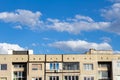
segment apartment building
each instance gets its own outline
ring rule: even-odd
[[[40,55],[35,55],[32,50],[22,51],[18,51],[10,50],[9,49],[8,54],[1,54],[0,57],[0,80],[120,80],[120,54],[116,54],[114,53],[110,50],[105,51],[100,50],[90,49],[89,51],[83,54],[64,54],[44,55],[46,54]]]

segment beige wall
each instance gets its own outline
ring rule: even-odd
[[[116,54],[111,54],[111,52],[110,51],[106,52],[108,51],[93,51],[95,50],[91,51],[91,53],[87,52],[87,54],[73,54],[57,55],[35,55],[31,54],[25,55],[11,55],[13,54],[5,55],[0,55],[0,64],[7,64],[7,70],[3,71],[0,70],[0,78],[1,76],[3,77],[7,77],[7,80],[12,80],[12,74],[13,70],[12,63],[20,63],[22,62],[27,64],[27,76],[28,80],[31,80],[33,76],[34,77],[42,77],[42,80],[44,80],[44,77],[48,80],[49,76],[55,76],[55,75],[60,77],[60,80],[66,75],[77,75],[79,76],[79,80],[83,80],[85,76],[92,76],[96,79],[94,80],[99,80],[97,79],[98,75],[98,62],[112,62],[113,64],[112,63],[113,69],[113,76],[115,75],[119,75],[120,69],[117,68],[117,66],[115,66],[117,61],[120,61],[120,56],[119,54],[115,55]],[[62,65],[63,67],[62,63],[65,62],[79,62],[80,70],[62,70]],[[50,66],[50,62],[58,62],[60,66],[60,68],[58,72],[56,73],[54,73],[54,71],[49,70]],[[42,70],[34,71],[32,69],[32,64],[42,64]],[[93,64],[93,70],[88,71],[84,70],[84,68],[83,64],[87,64],[85,63]],[[102,54],[102,53],[106,53],[107,54]],[[118,71],[117,73],[115,72]],[[45,71],[46,69],[46,73]]]
[[[44,80],[44,63],[39,62],[35,63],[37,62],[33,62],[28,64],[29,65],[29,69],[27,70],[29,70],[28,75],[28,79],[31,80],[32,80],[33,77],[41,77],[42,79],[43,80]],[[32,64],[41,64],[42,65],[42,69],[40,70],[32,70]]]
[[[12,78],[12,66],[11,59],[12,61],[11,57],[10,59],[11,55],[0,55],[0,64],[7,64],[7,70],[0,70],[0,77],[7,77],[7,80],[11,80]]]

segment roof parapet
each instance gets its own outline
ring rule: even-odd
[[[8,54],[19,55],[17,54],[21,55],[19,54],[24,55],[33,54],[33,50],[8,50]]]
[[[87,51],[87,54],[113,54],[113,51],[111,50],[102,50],[90,49],[88,53]]]

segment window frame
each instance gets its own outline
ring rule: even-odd
[[[42,77],[32,77],[32,80],[42,80]]]
[[[108,73],[108,71],[98,71],[99,77],[99,79],[108,79],[109,78]],[[103,72],[106,72],[107,76],[105,76]]]
[[[84,80],[94,80],[94,76],[84,76]]]
[[[120,61],[117,62],[117,67],[120,68]]]
[[[50,65],[50,70],[59,70],[60,66],[58,62],[51,62]]]
[[[7,64],[0,64],[0,70],[7,70]]]
[[[49,76],[49,80],[60,80],[59,77],[60,76]]]
[[[63,62],[63,70],[79,70],[80,69],[80,65],[79,64],[81,63],[77,62]]]
[[[84,70],[91,71],[89,70],[94,70],[94,68],[92,67],[94,67],[92,63],[84,63],[83,66],[84,66]]]
[[[77,75],[65,75],[64,78],[64,80],[75,80],[79,80],[79,76]],[[66,79],[66,78],[67,78],[68,79]]]

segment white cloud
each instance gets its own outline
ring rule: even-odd
[[[103,40],[103,42],[107,42],[107,43],[111,41],[111,38],[109,37],[103,37],[99,39]]]
[[[35,29],[36,27],[37,25],[37,27],[41,25],[42,23],[43,22],[38,19],[41,17],[42,14],[38,11],[36,12],[35,13],[28,10],[17,9],[15,12],[1,12],[0,15],[0,20],[2,20],[6,22],[18,23],[18,24],[22,25],[27,26],[31,29]]]
[[[120,53],[120,51],[116,50],[118,51],[114,51],[114,53]]]
[[[81,32],[82,31],[83,31],[98,30],[103,29],[109,26],[111,24],[108,22],[96,22],[91,18],[87,16],[76,15],[75,18],[71,19],[67,19],[66,21],[61,21],[57,19],[50,19],[49,17],[48,22],[51,22],[48,26],[49,29],[53,29],[61,32],[65,31],[70,33],[77,34]]]
[[[36,43],[32,43],[32,46],[37,47],[39,45]]]
[[[59,32],[67,32],[73,34],[78,34],[83,31],[101,30],[103,31],[112,32],[119,34],[120,34],[120,28],[119,24],[120,26],[119,20],[120,22],[120,3],[117,3],[113,4],[110,8],[104,9],[102,11],[102,16],[106,18],[108,21],[104,22],[106,21],[100,21],[98,22],[93,20],[91,17],[87,16],[79,15],[75,15],[75,17],[73,18],[68,18],[62,21],[58,19],[53,19],[49,18],[45,21],[40,20],[42,14],[39,11],[35,12],[34,12],[27,10],[18,9],[14,12],[0,12],[0,20],[6,22],[16,23],[15,26],[16,24],[19,25],[14,27],[14,28],[19,29],[23,29],[24,25],[25,26],[32,30],[41,30],[39,29],[47,30],[45,29],[50,30],[48,29],[53,30],[55,30]]]
[[[12,50],[24,50],[24,48],[19,46],[18,44],[14,44],[4,43],[0,43],[0,54],[7,54],[9,49]]]
[[[47,41],[52,39],[45,37],[43,38],[42,39]]]
[[[103,43],[99,43],[89,42],[82,40],[72,40],[68,41],[60,41],[49,44],[49,46],[59,49],[64,51],[75,52],[81,52],[89,50],[91,48],[93,48],[99,50],[111,50],[112,48],[109,44],[105,42]]]
[[[120,0],[110,0],[108,1],[115,2],[120,2]]]
[[[114,3],[110,8],[104,9],[102,11],[102,16],[106,18],[109,22],[111,22],[110,26],[105,29],[105,31],[113,32],[119,34],[120,36],[120,3]]]
[[[22,28],[22,26],[20,25],[18,25],[13,28],[21,30]]]

